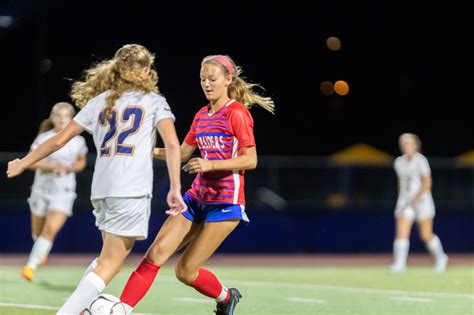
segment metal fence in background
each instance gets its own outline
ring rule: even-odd
[[[396,175],[391,165],[379,166],[346,165],[334,164],[327,157],[305,156],[260,156],[257,169],[247,172],[245,178],[245,188],[248,205],[255,209],[264,208],[271,208],[282,211],[315,210],[330,209],[328,210],[367,209],[378,211],[392,211],[397,197]],[[432,169],[433,183],[433,195],[438,210],[458,208],[474,211],[474,167],[461,166],[455,163],[452,158],[428,158]],[[28,171],[14,179],[7,179],[5,175],[0,176],[0,207],[16,207],[25,205],[33,179],[34,172]],[[86,170],[77,175],[77,189],[78,199],[76,204],[90,207],[89,198],[95,155],[90,153]],[[154,201],[160,203],[166,196],[168,184],[165,162],[155,161],[155,176]],[[0,153],[0,163],[4,171],[8,161],[14,158],[24,156],[24,153]],[[183,193],[190,185],[194,176],[183,173]]]

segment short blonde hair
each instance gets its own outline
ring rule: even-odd
[[[401,147],[402,142],[404,138],[410,138],[414,140],[417,146],[417,151],[421,152],[422,143],[420,139],[417,134],[411,133],[404,133],[400,135],[399,140],[399,146]]]
[[[54,128],[54,125],[52,121],[51,117],[53,113],[59,110],[64,109],[68,110],[69,113],[71,118],[75,116],[75,110],[73,106],[69,103],[65,102],[57,102],[52,108],[50,113],[50,117],[42,121],[39,128],[38,133],[42,133],[52,129]]]

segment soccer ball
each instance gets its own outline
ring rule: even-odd
[[[101,294],[94,299],[91,303],[89,307],[83,311],[82,315],[127,315],[125,307],[118,297],[108,294]]]

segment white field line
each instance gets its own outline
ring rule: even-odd
[[[13,307],[31,309],[36,309],[53,310],[57,310],[60,308],[58,307],[46,306],[40,305],[26,304],[8,303],[0,303],[0,307]]]
[[[396,297],[392,297],[391,300],[396,301],[411,302],[415,302],[430,303],[435,301],[434,299],[426,298],[418,298],[402,296],[394,296]]]
[[[58,310],[59,308],[60,307],[56,307],[41,305],[26,304],[10,303],[1,303],[0,301],[0,307],[13,307],[17,308],[34,309],[54,310]],[[154,315],[154,313],[135,313],[135,312],[132,314],[137,315]]]
[[[276,288],[280,287],[293,288],[308,290],[327,290],[349,292],[368,294],[378,294],[401,295],[409,295],[423,297],[460,298],[462,298],[474,300],[474,294],[464,293],[454,293],[432,292],[411,291],[399,290],[385,289],[341,286],[328,285],[308,284],[282,282],[260,281],[249,281],[230,279],[222,279],[221,282],[229,284],[265,288]],[[174,276],[159,276],[157,281],[178,282]]]

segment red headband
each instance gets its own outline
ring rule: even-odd
[[[232,77],[233,71],[233,66],[231,62],[230,63],[229,58],[223,55],[214,55],[209,58],[209,60],[216,60],[226,68],[230,76]]]

